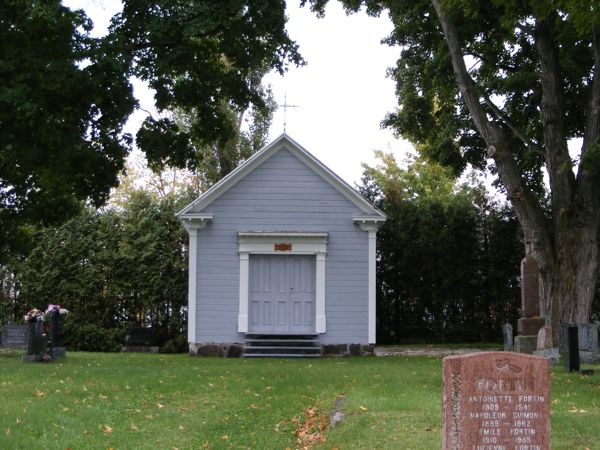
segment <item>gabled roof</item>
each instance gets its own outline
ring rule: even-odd
[[[227,191],[248,174],[280,150],[286,149],[304,163],[363,212],[362,218],[378,222],[384,222],[387,216],[363,197],[359,193],[294,140],[284,133],[260,150],[213,186],[194,201],[177,213],[177,217],[181,219],[192,219],[205,208]]]

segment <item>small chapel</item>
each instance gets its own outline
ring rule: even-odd
[[[222,356],[319,356],[323,354],[362,354],[371,352],[376,340],[376,239],[378,228],[387,220],[384,214],[299,144],[285,133],[259,151],[177,214],[189,234],[188,337],[190,354]]]

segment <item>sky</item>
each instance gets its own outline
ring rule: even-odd
[[[400,162],[413,147],[405,141],[396,139],[391,131],[381,129],[380,123],[396,106],[395,83],[385,75],[388,68],[394,66],[400,49],[387,47],[379,42],[391,32],[392,26],[386,15],[375,19],[363,13],[347,16],[339,3],[334,1],[328,5],[325,18],[320,19],[307,8],[298,8],[299,0],[289,0],[287,5],[288,33],[299,45],[299,50],[308,64],[300,68],[292,67],[283,77],[275,73],[268,74],[264,81],[271,86],[277,102],[282,106],[287,96],[287,104],[298,106],[287,108],[286,133],[351,185],[359,184],[362,173],[361,163],[375,164],[374,149],[393,153]],[[72,8],[83,8],[95,24],[93,35],[105,34],[110,19],[120,8],[119,0],[63,0],[63,4]],[[153,111],[153,92],[137,80],[134,84],[134,91],[142,109]],[[274,139],[284,132],[284,112],[281,106],[275,113],[269,139]],[[147,113],[137,110],[127,124],[126,131],[135,135]]]

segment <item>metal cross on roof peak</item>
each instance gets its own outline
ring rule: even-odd
[[[282,107],[284,111],[284,119],[283,130],[284,134],[286,133],[287,119],[287,108],[297,108],[300,106],[298,105],[291,105],[287,103],[287,94],[288,93],[284,94],[284,102],[283,104],[279,104],[276,106],[281,107]]]

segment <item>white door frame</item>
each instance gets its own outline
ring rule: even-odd
[[[325,270],[328,233],[324,232],[301,233],[250,232],[238,232],[238,250],[240,261],[240,279],[238,325],[238,332],[248,333],[249,274],[249,254],[306,255],[316,255],[315,318],[315,332],[321,334],[326,332],[325,299]]]

